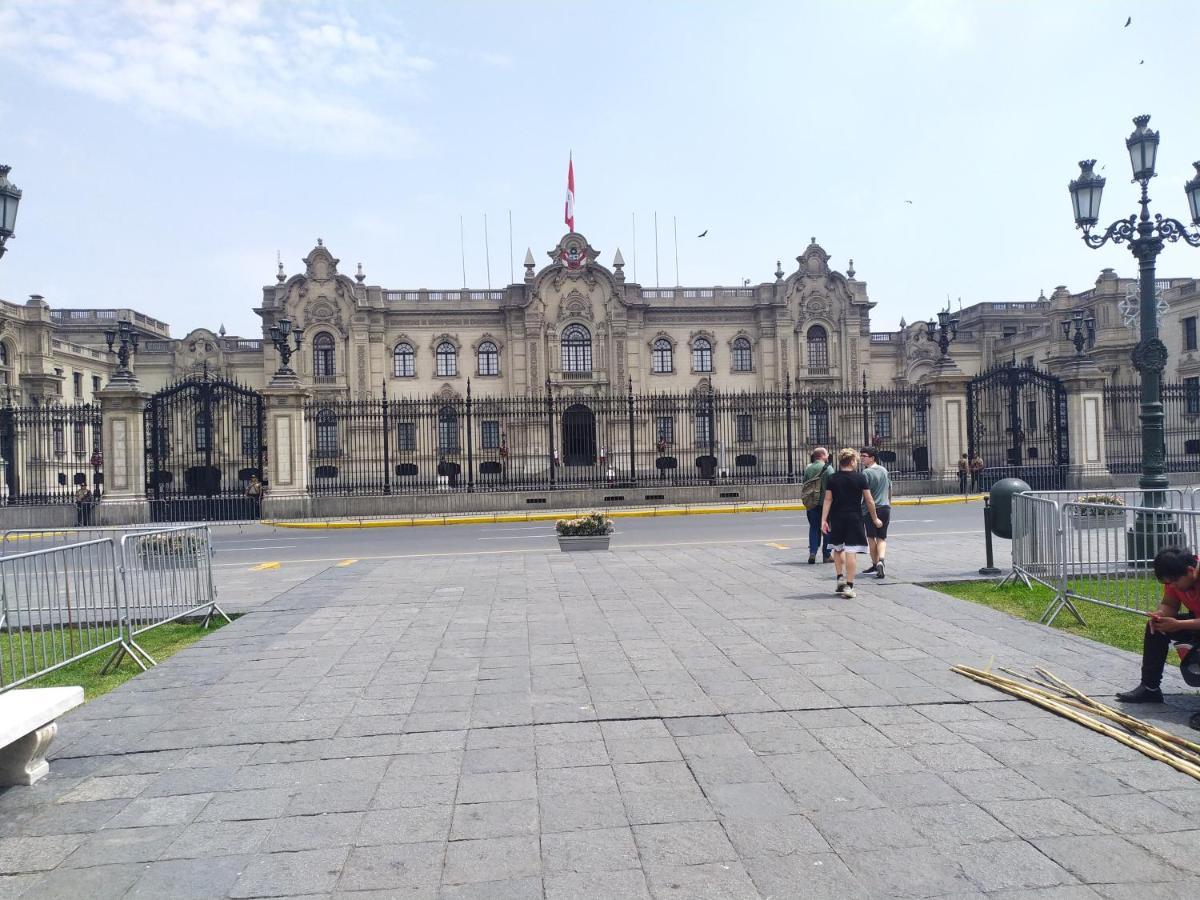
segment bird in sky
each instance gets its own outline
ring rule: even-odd
[[[708,232],[708,230],[707,229],[697,236],[698,238],[702,238],[706,236]]]
[[[911,200],[905,200],[904,202],[909,205],[913,205],[913,201]]]
[[[1129,27],[1132,21],[1131,15],[1130,17],[1128,17],[1124,27]]]

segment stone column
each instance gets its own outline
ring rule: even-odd
[[[304,404],[309,396],[294,373],[277,374],[263,391],[267,454],[266,475],[267,488],[263,504],[263,518],[289,518],[302,517],[308,515],[310,499],[308,492],[308,432],[304,418]]]
[[[122,524],[146,522],[150,520],[145,465],[145,410],[149,395],[142,391],[135,376],[118,372],[98,394],[102,409],[102,434],[104,490],[101,502],[97,508],[99,524]]]
[[[1054,373],[1061,378],[1067,393],[1067,408],[1069,452],[1068,485],[1072,488],[1105,487],[1110,483],[1105,454],[1103,393],[1104,375],[1089,357],[1075,356],[1063,360],[1053,367]]]
[[[969,379],[949,356],[941,358],[935,366],[928,384],[930,392],[929,431],[930,467],[935,487],[954,490],[958,489],[958,463],[962,455],[968,452],[967,383]]]

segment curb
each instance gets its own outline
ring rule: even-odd
[[[388,519],[290,520],[263,520],[260,524],[280,528],[307,529],[348,529],[520,523],[554,521],[571,515],[578,511],[562,510],[554,512],[502,513],[435,516],[416,516]],[[606,511],[610,518],[647,518],[679,516],[752,513],[787,511],[806,511],[802,502],[793,502],[738,504],[719,506],[678,506],[635,509],[614,509]],[[898,498],[892,506],[918,506],[959,504],[981,499],[984,494],[963,496]]]

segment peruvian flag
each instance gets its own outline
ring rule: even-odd
[[[567,188],[564,211],[564,222],[572,233],[575,229],[575,218],[574,214],[575,198],[575,193],[573,169],[573,159],[569,155],[569,160]]]

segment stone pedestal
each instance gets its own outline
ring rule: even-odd
[[[1069,454],[1068,485],[1073,488],[1104,487],[1109,481],[1105,452],[1103,390],[1105,378],[1089,357],[1076,356],[1056,362],[1051,370],[1062,380],[1067,393],[1067,403]]]
[[[121,379],[115,378],[97,395],[102,405],[102,442],[104,461],[104,490],[100,508],[101,522],[108,522],[105,506],[122,506],[119,522],[147,521],[149,509],[146,489],[144,412],[149,395],[142,391],[136,379],[131,376]]]
[[[958,487],[958,463],[962,455],[968,452],[968,426],[966,414],[968,378],[949,356],[941,358],[935,367],[928,385],[930,396],[929,428],[930,432],[930,465],[932,479],[936,485]]]
[[[48,773],[49,767],[45,757],[51,743],[57,732],[57,717],[84,702],[84,695],[81,686],[15,690],[0,696],[0,786],[31,785]]]
[[[268,450],[266,469],[266,493],[263,503],[263,518],[287,518],[306,515],[309,507],[308,481],[308,432],[304,418],[304,405],[309,396],[295,374],[277,374],[263,391],[265,410],[266,443]]]

